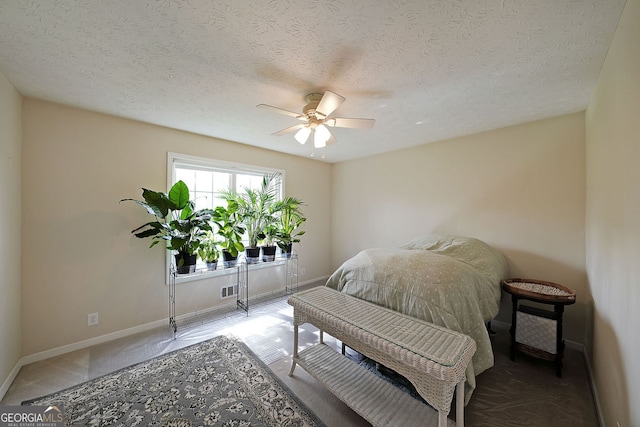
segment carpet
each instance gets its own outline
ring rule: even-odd
[[[63,405],[66,426],[102,426],[106,425],[123,426],[211,426],[240,427],[249,426],[324,427],[323,423],[260,361],[246,345],[234,338],[220,336],[117,371],[50,395],[23,402],[22,405]]]

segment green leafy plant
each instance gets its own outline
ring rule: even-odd
[[[217,225],[217,233],[224,239],[220,243],[220,247],[234,257],[244,250],[244,245],[242,239],[245,229],[242,225],[240,219],[238,201],[232,198],[227,198],[227,207],[221,206],[216,207],[213,211],[212,220]]]
[[[216,234],[212,231],[206,231],[204,236],[201,237],[200,242],[200,246],[197,252],[199,257],[206,263],[213,263],[219,260],[221,253],[219,249],[219,244],[216,238]]]
[[[299,236],[305,235],[305,230],[299,230],[306,220],[301,210],[302,201],[294,197],[287,197],[276,205],[275,208],[279,215],[277,225],[277,230],[275,235],[275,239],[277,244],[283,252],[288,252],[292,244],[300,242]]]
[[[272,246],[274,245],[278,230],[278,226],[277,224],[278,218],[274,216],[269,218],[267,224],[263,228],[261,235],[261,242],[263,246]]]
[[[277,173],[264,177],[258,190],[245,187],[241,193],[229,192],[223,193],[223,198],[227,199],[231,198],[236,200],[239,207],[238,212],[240,220],[246,229],[248,239],[250,248],[257,248],[260,240],[264,237],[263,232],[266,225],[271,221],[273,212],[272,207],[276,201],[279,182],[281,174]]]
[[[154,216],[155,220],[146,223],[131,231],[137,238],[152,238],[150,248],[162,241],[166,241],[168,250],[176,251],[181,255],[195,255],[200,245],[200,240],[211,227],[210,221],[213,215],[213,211],[209,209],[194,211],[195,203],[189,200],[189,189],[183,181],[178,181],[173,185],[168,194],[143,188],[142,193],[143,200],[131,199],[122,199],[121,201],[133,201],[145,208],[148,213]]]

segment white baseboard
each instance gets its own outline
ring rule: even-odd
[[[22,362],[20,366],[54,357],[74,351],[103,343],[160,327],[165,326],[169,327],[168,318],[167,318],[141,325],[107,334],[95,337],[85,340],[36,353],[20,358]],[[191,313],[187,313],[176,317],[176,321],[191,317],[198,314],[225,309],[232,309],[236,307],[235,299],[232,303],[217,306]],[[257,300],[266,298],[285,289],[282,288],[250,297],[250,300]],[[324,278],[314,279],[299,283],[299,287],[321,280],[326,280],[327,276]]]
[[[4,397],[6,393],[18,374],[22,366],[37,362],[89,347],[150,330],[164,326],[169,328],[168,316],[167,318],[103,335],[36,353],[24,356],[19,359],[10,373],[0,388],[0,400]],[[176,320],[181,320],[199,314],[216,311],[223,309],[232,309],[236,307],[235,299],[234,302],[229,304],[221,305],[191,313],[184,314],[176,317]],[[274,294],[284,291],[284,287],[273,291],[264,293],[250,297],[250,300],[258,300],[266,298]],[[325,281],[330,276],[326,276],[298,283],[298,287],[302,287],[315,282]]]
[[[582,352],[584,356],[585,364],[587,368],[589,381],[591,388],[596,408],[599,424],[600,426],[605,427],[606,425],[602,415],[601,405],[599,395],[594,379],[594,374],[592,368],[591,361],[587,352],[583,344],[582,347]]]
[[[234,312],[237,308],[236,299],[232,299],[232,302],[221,304],[193,312],[183,314],[175,317],[178,323],[183,320],[191,318],[195,316],[200,316],[208,314],[214,314],[217,312]],[[255,295],[249,297],[249,302],[256,301],[266,300],[275,295],[281,295],[286,292],[286,288],[283,287]],[[329,276],[313,279],[298,283],[298,288],[304,289],[304,286],[315,283],[324,283]]]
[[[22,365],[19,360],[15,365],[5,380],[0,387],[0,400],[2,400],[21,369]]]
[[[78,350],[135,334],[153,329],[162,326],[168,326],[168,318],[130,328],[102,335],[85,340],[62,346],[40,352],[25,356],[20,359],[24,365],[40,361]]]
[[[21,357],[17,362],[7,378],[5,380],[0,388],[0,400],[3,399],[11,384],[12,384],[22,367],[29,364],[65,354],[74,351],[92,346],[152,329],[168,324],[168,318],[165,319],[134,327],[95,337],[85,340],[51,349]]]

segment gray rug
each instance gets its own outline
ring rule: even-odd
[[[254,426],[325,426],[242,342],[224,336],[220,336],[183,349],[172,352],[47,396],[23,402],[22,405],[63,405],[66,426],[220,426],[231,427]]]

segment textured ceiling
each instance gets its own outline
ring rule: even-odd
[[[0,71],[24,95],[298,155],[336,162],[515,124],[585,110],[626,0],[361,0],[167,1],[149,0],[1,0],[0,5]],[[297,112],[302,110],[305,94],[329,89],[348,98],[332,116],[374,118],[377,122],[373,130],[331,129],[339,142],[323,149],[296,143],[292,134],[278,137],[269,134],[299,122],[292,118],[256,108],[261,102]]]

